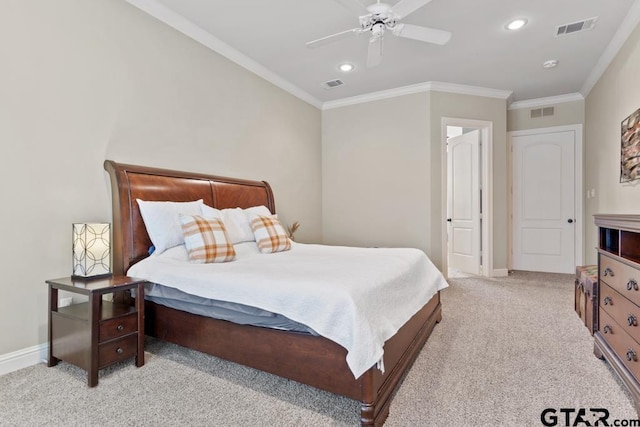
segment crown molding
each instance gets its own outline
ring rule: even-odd
[[[428,90],[442,92],[476,96],[501,99],[507,100],[511,97],[512,91],[481,87],[449,83],[431,81],[427,82]]]
[[[585,99],[581,93],[573,93],[569,94],[548,97],[519,101],[514,102],[509,105],[508,110],[514,110],[518,109],[539,107],[543,106],[547,106],[551,104],[555,104],[567,102],[578,101],[582,101]]]
[[[586,98],[602,76],[610,64],[617,55],[632,32],[640,22],[640,0],[635,0],[620,26],[601,56],[584,83],[580,91],[584,98]]]
[[[215,37],[191,21],[188,20],[155,0],[126,0],[127,2],[196,41],[207,47],[233,62],[289,93],[319,109],[322,108],[322,102],[298,87],[269,70],[265,67]]]
[[[427,83],[421,83],[412,85],[386,90],[355,96],[324,102],[322,105],[322,110],[326,110],[346,106],[364,103],[379,100],[405,95],[429,91]]]
[[[508,91],[479,87],[462,85],[449,83],[435,82],[430,81],[422,83],[406,86],[350,97],[324,102],[321,110],[325,110],[363,103],[416,93],[433,91],[494,98],[507,99],[511,96],[512,92]]]

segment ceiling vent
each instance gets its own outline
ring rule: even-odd
[[[555,107],[551,106],[553,107],[548,107],[532,109],[530,111],[530,118],[538,118],[552,116],[555,114]]]
[[[585,20],[567,24],[561,25],[557,27],[555,36],[557,37],[566,35],[578,32],[589,30],[594,28],[598,17],[593,17]]]
[[[326,89],[331,89],[340,86],[344,84],[344,82],[339,79],[337,79],[328,81],[322,83],[322,86]]]

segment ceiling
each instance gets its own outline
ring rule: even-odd
[[[132,4],[314,105],[321,106],[342,99],[432,82],[492,89],[512,102],[579,93],[586,95],[640,19],[640,0],[433,0],[405,18],[401,22],[450,31],[453,35],[447,44],[441,46],[386,34],[384,38],[384,58],[379,66],[367,69],[366,62],[369,35],[363,33],[312,49],[305,46],[305,42],[359,26],[357,13],[349,6],[375,3],[371,0],[244,0],[222,1],[198,0],[127,0]],[[555,38],[557,26],[586,19],[598,16],[594,29]],[[516,17],[526,17],[528,24],[518,31],[507,31],[504,24]],[[339,78],[345,84],[333,89],[324,89],[322,82]],[[337,67],[345,61],[356,66],[351,73],[342,73]],[[558,60],[558,67],[547,69],[542,67],[543,61]]]

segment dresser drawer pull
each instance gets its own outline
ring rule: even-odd
[[[609,333],[613,333],[612,327],[609,325],[605,325],[603,329],[603,331],[605,334]]]
[[[606,296],[603,301],[604,305],[613,305],[613,302],[611,297],[610,296]]]
[[[119,346],[116,350],[117,355],[118,354],[122,354],[123,353],[123,349],[120,347]]]
[[[124,326],[120,324],[121,325],[118,325],[116,329],[118,330],[116,331],[120,331],[120,332],[124,330]]]
[[[638,291],[639,289],[637,281],[634,279],[630,279],[627,284],[627,290],[633,290],[631,289]]]
[[[630,361],[637,361],[637,356],[635,351],[631,349],[629,349],[626,354],[627,360]]]
[[[637,326],[637,319],[635,315],[631,314],[629,314],[627,321],[629,326]]]
[[[606,278],[606,276],[610,276],[613,277],[614,275],[614,273],[612,269],[608,267],[606,268],[605,269],[603,274]]]

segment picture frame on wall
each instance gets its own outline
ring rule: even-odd
[[[633,113],[621,122],[621,154],[620,177],[620,182],[622,183],[635,180],[640,179],[640,108]]]

